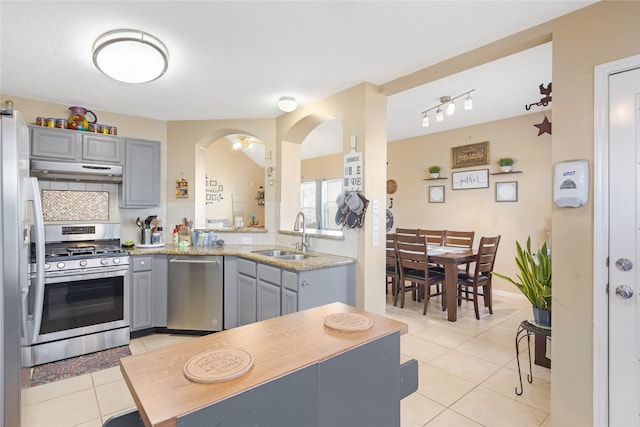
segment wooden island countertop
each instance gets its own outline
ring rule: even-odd
[[[334,303],[196,338],[186,342],[121,359],[121,370],[145,425],[163,427],[176,426],[178,418],[309,366],[336,356],[395,332],[408,333],[408,325],[340,303]],[[253,355],[253,367],[245,374],[230,381],[211,384],[192,382],[184,376],[183,370],[186,363],[194,356],[207,351],[224,348],[240,348]],[[332,329],[324,325],[325,317],[335,313],[357,313],[365,316],[373,321],[373,327],[364,331],[348,332]]]

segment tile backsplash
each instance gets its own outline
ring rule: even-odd
[[[118,205],[119,189],[118,184],[87,183],[39,180],[42,193],[43,216],[45,221],[53,222],[58,221],[67,222],[71,221],[114,222],[119,222],[120,218]]]

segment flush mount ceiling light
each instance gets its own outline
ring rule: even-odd
[[[472,89],[455,97],[445,96],[440,97],[440,104],[432,107],[422,112],[422,126],[427,128],[430,124],[428,114],[429,112],[437,108],[435,116],[437,122],[442,122],[444,119],[444,113],[441,107],[444,106],[446,114],[450,116],[454,114],[456,106],[454,100],[464,96],[468,97],[464,100],[464,110],[470,110],[474,107],[470,95],[476,89]]]
[[[294,111],[297,107],[297,103],[295,99],[296,98],[285,96],[284,96],[279,99],[278,104],[277,104],[279,109],[284,112],[290,112]]]
[[[108,32],[98,37],[93,46],[93,62],[98,69],[109,77],[122,82],[131,83],[143,83],[155,80],[162,76],[168,68],[168,51],[165,45],[156,37],[143,31],[127,29],[121,29]]]

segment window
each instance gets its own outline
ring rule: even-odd
[[[335,230],[340,230],[342,227],[335,224],[335,217],[337,209],[335,200],[342,190],[342,178],[334,178],[330,179],[320,179],[313,181],[309,181],[301,183],[301,198],[302,204],[301,209],[305,216],[305,225],[312,229]]]

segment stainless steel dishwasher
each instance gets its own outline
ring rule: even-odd
[[[182,255],[169,257],[167,329],[174,330],[209,331],[221,331],[223,326],[223,256],[193,256]]]

